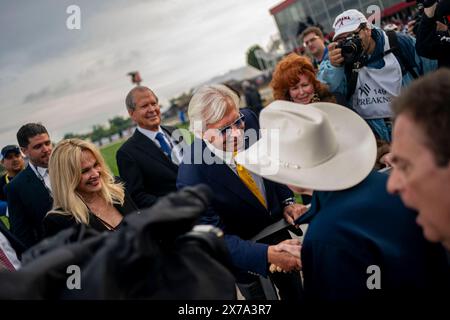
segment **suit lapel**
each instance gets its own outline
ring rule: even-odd
[[[177,170],[177,167],[163,152],[152,140],[144,135],[136,129],[136,130],[133,136],[135,140],[136,147],[140,149],[147,155],[158,161],[173,170]]]
[[[24,172],[26,174],[27,186],[26,188],[34,191],[30,194],[35,198],[40,198],[47,197],[48,201],[52,201],[52,196],[49,192],[44,184],[44,182],[39,179],[36,175],[32,168],[28,165]]]
[[[230,167],[224,163],[220,162],[223,160],[218,159],[216,163],[210,165],[206,165],[208,171],[208,175],[209,179],[213,180],[227,189],[243,200],[250,204],[257,209],[267,211],[267,210],[253,194],[245,185],[238,176],[238,175],[234,173]]]

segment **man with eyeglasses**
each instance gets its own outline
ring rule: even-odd
[[[300,37],[303,41],[303,45],[308,53],[312,55],[313,59],[313,64],[316,70],[318,69],[322,61],[328,59],[328,49],[327,49],[322,31],[317,27],[311,26],[303,31]]]
[[[344,95],[348,102],[348,106],[352,108],[366,120],[374,132],[377,138],[391,142],[392,112],[390,108],[390,103],[393,97],[398,96],[402,87],[410,83],[414,78],[436,68],[436,62],[418,56],[415,49],[415,40],[408,35],[396,32],[388,33],[371,24],[361,12],[352,9],[344,12],[336,17],[333,26],[335,32],[333,42],[328,46],[329,60],[323,62],[319,67],[318,79],[329,85],[330,91]]]
[[[202,87],[195,93],[189,104],[190,130],[196,135],[190,149],[186,151],[178,172],[177,187],[182,188],[189,185],[206,184],[212,189],[213,196],[210,209],[201,216],[199,223],[215,225],[224,231],[226,243],[231,255],[232,262],[236,270],[236,278],[242,294],[248,299],[266,299],[256,275],[268,276],[270,267],[292,273],[286,274],[276,272],[270,275],[278,288],[282,299],[297,300],[301,298],[301,282],[299,277],[300,259],[289,253],[290,248],[294,252],[300,248],[298,241],[291,239],[287,229],[283,229],[262,239],[259,243],[252,240],[260,231],[284,217],[287,222],[294,227],[294,219],[306,211],[305,206],[295,203],[292,192],[285,186],[265,179],[248,171],[234,161],[235,154],[258,140],[259,132],[259,125],[257,117],[251,110],[245,109],[239,110],[239,98],[233,91],[223,85],[212,85]]]
[[[182,155],[178,144],[178,140],[173,138],[174,127],[161,126],[161,113],[158,99],[152,90],[143,86],[135,86],[128,94],[125,101],[128,112],[133,121],[137,124],[137,128],[132,136],[121,146],[116,155],[117,164],[121,178],[125,181],[125,185],[132,198],[139,208],[146,208],[151,206],[161,197],[176,190],[176,181],[178,165],[181,161]]]

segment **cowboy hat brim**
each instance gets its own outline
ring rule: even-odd
[[[298,168],[280,165],[278,157],[269,154],[262,145],[267,143],[265,135],[249,148],[237,154],[235,160],[250,171],[270,180],[284,184],[316,190],[330,191],[347,189],[361,182],[372,170],[376,159],[376,143],[375,138],[369,126],[360,116],[348,108],[333,103],[315,103],[304,106],[298,104],[296,108],[317,108],[327,114],[335,133],[338,146],[336,154],[321,164],[307,168]]]

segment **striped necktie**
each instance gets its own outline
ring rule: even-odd
[[[254,180],[249,171],[246,169],[241,165],[237,163],[236,162],[236,167],[237,173],[240,179],[266,209],[267,209],[267,203],[261,191]],[[237,152],[234,152],[233,155],[235,156]]]
[[[0,265],[7,269],[7,270],[11,271],[15,271],[15,268],[6,255],[1,247],[0,248]]]
[[[161,147],[161,150],[170,158],[171,158],[171,154],[172,150],[170,146],[166,141],[163,135],[163,133],[159,132],[158,132],[156,136],[156,139],[159,143]]]

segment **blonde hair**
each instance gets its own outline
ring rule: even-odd
[[[188,114],[190,121],[190,130],[198,136],[202,136],[195,124],[197,122],[202,122],[201,130],[204,131],[207,124],[214,123],[221,120],[224,116],[229,104],[232,103],[238,112],[239,110],[239,99],[238,95],[225,85],[220,84],[216,85],[206,85],[198,89],[192,97],[189,103]]]
[[[118,204],[123,205],[125,196],[123,185],[114,181],[114,178],[107,166],[104,159],[95,145],[89,142],[78,139],[68,139],[60,141],[52,152],[49,162],[49,174],[52,187],[53,203],[53,209],[47,214],[53,214],[53,213],[73,216],[77,223],[89,224],[89,210],[82,198],[77,192],[76,189],[81,179],[81,171],[82,151],[90,151],[96,159],[102,170],[100,176],[102,187],[100,194],[109,204]]]

